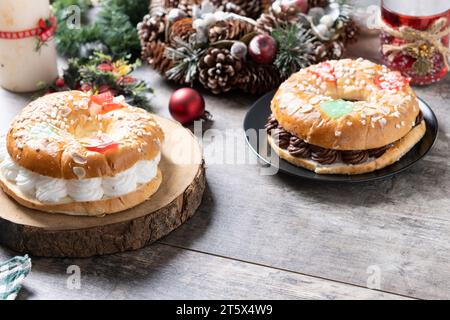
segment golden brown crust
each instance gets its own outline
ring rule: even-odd
[[[119,110],[112,111],[104,115],[91,115],[87,107],[90,98],[87,94],[77,91],[71,91],[47,95],[32,102],[15,118],[7,135],[7,148],[11,158],[21,166],[38,174],[55,178],[69,179],[113,176],[132,167],[136,163],[141,160],[150,160],[156,157],[160,151],[160,146],[164,139],[163,131],[149,113],[141,109],[129,106]],[[119,144],[119,149],[103,153],[88,150],[79,142],[95,134],[99,131],[104,132]]]
[[[356,165],[339,164],[329,165],[322,165],[309,159],[293,157],[287,150],[279,148],[274,142],[271,136],[268,135],[268,142],[279,156],[289,162],[297,166],[305,168],[318,174],[331,174],[354,175],[372,172],[386,167],[396,162],[414,147],[423,137],[426,131],[426,125],[424,120],[422,123],[414,128],[405,136],[399,140],[380,157],[372,161]]]
[[[283,128],[292,134],[311,144],[329,149],[342,150],[363,150],[379,148],[399,140],[410,131],[420,110],[415,94],[407,83],[401,90],[381,89],[376,82],[381,77],[394,77],[398,75],[384,67],[362,59],[355,60],[346,59],[326,62],[333,67],[336,81],[326,81],[316,75],[319,65],[309,67],[293,75],[284,83],[280,87],[272,101],[271,108],[273,114]],[[339,117],[333,118],[325,112],[320,105],[324,102],[339,99],[354,101],[352,105],[353,111]]]
[[[23,206],[33,209],[46,212],[55,213],[62,213],[70,215],[87,216],[102,216],[126,210],[136,206],[147,200],[155,193],[156,193],[162,181],[162,172],[158,169],[157,176],[147,184],[143,185],[135,191],[131,193],[117,197],[88,202],[68,202],[52,204],[42,203],[25,195],[12,183],[5,179],[5,178],[0,172],[0,185],[3,191]]]

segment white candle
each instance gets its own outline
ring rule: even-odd
[[[36,37],[30,37],[21,39],[0,39],[0,85],[8,90],[16,92],[29,92],[38,90],[41,82],[50,83],[56,79],[58,73],[57,68],[57,61],[55,45],[53,38],[46,42],[37,52],[36,47],[38,41]],[[51,14],[49,0],[0,0],[0,32],[18,32],[38,27],[38,19],[48,19]]]

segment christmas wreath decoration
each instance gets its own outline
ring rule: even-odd
[[[156,70],[168,79],[183,85],[192,85],[198,82],[213,93],[218,94],[237,89],[252,93],[266,92],[276,87],[291,74],[302,68],[325,60],[342,58],[346,44],[357,40],[358,28],[351,15],[352,6],[343,0],[249,0],[153,0],[149,12],[138,25],[138,32],[142,49],[142,57]]]

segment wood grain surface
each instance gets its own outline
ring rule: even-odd
[[[49,259],[37,258],[33,259],[33,271],[27,280],[25,288],[20,292],[19,299],[351,299],[355,297],[366,299],[406,299],[399,296],[298,274],[229,259],[172,247],[160,244],[156,244],[137,251],[89,259]],[[82,275],[79,290],[70,280],[73,264],[78,267]]]
[[[425,299],[450,299],[450,170],[449,166],[450,122],[450,75],[441,82],[432,86],[415,88],[419,96],[429,103],[437,115],[440,125],[439,138],[433,150],[427,157],[405,172],[385,180],[354,185],[340,184],[324,184],[295,179],[284,175],[266,175],[246,147],[243,132],[239,133],[245,113],[257,97],[233,93],[218,97],[204,92],[208,110],[213,114],[215,120],[209,127],[215,131],[207,131],[203,143],[207,168],[207,189],[200,209],[192,219],[157,244],[135,252],[82,260],[34,259],[35,269],[25,284],[26,291],[19,297],[40,299],[50,296],[92,298],[108,297],[167,298],[296,298],[300,299],[379,298],[407,297]],[[138,76],[147,78],[155,88],[154,111],[162,115],[168,115],[167,104],[171,93],[176,87],[165,82],[145,67],[137,72]],[[68,291],[64,286],[67,276],[65,270],[69,264],[80,264],[86,287],[76,292]],[[0,121],[5,126],[25,99],[4,91],[0,91],[0,102],[6,114]],[[349,54],[378,60],[378,40],[374,38],[364,40],[351,49]],[[0,249],[0,261],[14,253]],[[227,143],[227,129],[236,143]],[[377,290],[369,290],[374,276]],[[231,161],[244,155],[245,161]]]

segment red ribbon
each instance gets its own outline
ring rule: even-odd
[[[38,27],[36,28],[20,31],[11,32],[5,31],[0,31],[0,39],[14,40],[18,39],[22,39],[36,36],[39,37],[40,41],[45,42],[49,40],[54,34],[57,27],[57,19],[53,16],[46,20],[40,19],[38,23]]]

